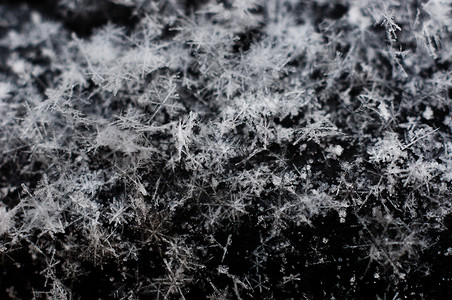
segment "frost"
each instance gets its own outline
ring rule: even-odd
[[[12,90],[12,88],[11,84],[3,82],[0,82],[0,100],[3,100],[8,98],[9,97]]]
[[[368,151],[371,160],[377,162],[394,162],[405,157],[406,157],[406,153],[402,144],[397,137],[397,133],[387,133],[385,137],[381,140],[377,142],[375,146],[371,147]]]
[[[329,146],[326,150],[332,155],[330,156],[336,157],[340,157],[342,154],[344,150],[340,145],[337,145],[333,146]]]
[[[431,108],[429,107],[431,106],[427,106],[424,112],[423,113],[423,117],[428,120],[431,120],[433,117],[433,112]]]
[[[389,120],[391,116],[385,104],[382,102],[381,104],[380,102],[379,108],[378,106],[380,113],[380,114],[385,121],[388,121]]]
[[[14,225],[13,220],[13,215],[11,211],[8,212],[5,207],[1,206],[0,209],[0,235],[2,235],[9,232],[13,225]]]

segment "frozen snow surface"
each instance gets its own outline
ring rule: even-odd
[[[452,299],[452,67],[452,3],[445,0],[332,0],[245,0],[95,0],[21,1],[1,1],[0,5],[0,299]]]

